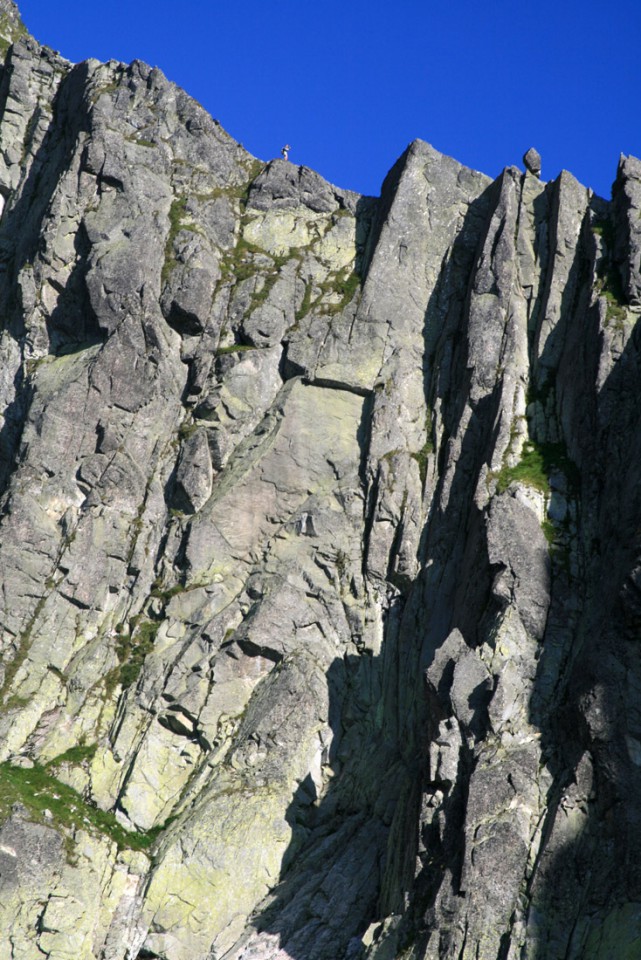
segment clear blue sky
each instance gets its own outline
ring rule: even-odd
[[[485,0],[404,0],[377,4],[367,0],[165,0],[18,0],[24,21],[36,38],[75,62],[93,56],[100,59],[143,60],[158,67],[204,105],[235,139],[264,161],[277,155],[285,142],[292,144],[291,161],[311,166],[336,185],[376,195],[388,169],[410,141],[418,137],[464,163],[495,177],[508,164],[521,164],[522,153],[533,144],[543,156],[543,179],[553,179],[563,167],[607,198],[621,152],[641,156],[641,0]]]

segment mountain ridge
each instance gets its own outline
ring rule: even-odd
[[[384,180],[380,198],[360,197],[282,159],[259,163],[160,71],[139,62],[70,64],[26,35],[10,46],[0,82],[0,238],[1,376],[0,917],[7,936],[0,956],[125,960],[444,960],[633,957],[641,931],[637,838],[641,721],[638,704],[639,513],[638,444],[641,162],[622,158],[612,202],[595,196],[565,172],[549,184],[510,166],[494,181],[415,140]]]

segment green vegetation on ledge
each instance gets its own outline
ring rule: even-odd
[[[245,314],[250,314],[267,299],[282,269],[287,262],[294,258],[300,259],[301,253],[297,247],[291,247],[286,254],[276,254],[269,252],[252,242],[241,237],[233,250],[227,253],[221,262],[221,282],[232,281],[235,285],[255,276],[262,280],[262,285],[252,291],[250,303]]]
[[[575,488],[578,484],[577,466],[568,458],[566,450],[563,444],[538,444],[531,440],[524,443],[521,459],[514,467],[504,466],[499,472],[493,475],[496,480],[498,493],[504,492],[512,482],[519,482],[545,493],[549,492],[549,474],[554,470],[562,472],[566,477],[570,486]]]
[[[312,306],[312,295],[313,285],[311,281],[308,281],[305,285],[303,299],[300,306],[295,313],[295,321],[297,325],[309,312]]]
[[[627,316],[626,305],[626,299],[620,272],[612,257],[615,240],[614,224],[608,219],[597,220],[593,225],[593,231],[603,239],[606,250],[605,254],[598,267],[598,278],[595,288],[596,292],[604,297],[606,301],[606,324],[613,322],[615,326],[622,326]]]
[[[132,634],[121,634],[116,645],[116,652],[120,662],[120,682],[123,688],[127,688],[135,683],[141,671],[146,655],[151,652],[160,624],[161,623],[148,620],[144,620],[132,625]]]
[[[198,228],[188,219],[187,208],[187,196],[175,197],[172,202],[169,213],[169,230],[166,241],[165,248],[165,256],[161,280],[164,285],[175,263],[174,252],[174,243],[178,235],[182,230],[186,230],[196,233],[200,232]]]
[[[341,313],[352,301],[362,282],[360,275],[356,271],[350,272],[345,268],[330,275],[328,279],[318,284],[319,293],[316,299],[312,299],[313,284],[310,280],[306,284],[303,299],[299,308],[295,314],[295,320],[298,324],[312,309],[316,310],[320,309],[324,315],[331,316]],[[338,302],[323,304],[323,299],[331,295],[337,295],[341,298]]]
[[[200,202],[205,202],[225,197],[231,200],[236,200],[240,201],[240,209],[244,212],[248,199],[250,189],[254,181],[266,166],[261,160],[256,159],[246,161],[241,164],[245,169],[249,178],[242,183],[231,186],[220,186],[206,192],[196,193],[195,196]]]
[[[70,764],[74,765],[92,761],[98,749],[96,742],[90,745],[82,743],[67,750],[50,761],[46,765],[46,769],[49,770],[55,769],[64,764]]]
[[[106,836],[121,848],[140,850],[148,849],[164,827],[141,833],[127,831],[118,821],[113,813],[104,811],[85,801],[78,793],[51,774],[50,769],[63,762],[81,759],[87,759],[93,747],[78,747],[68,751],[45,766],[37,764],[29,768],[13,765],[7,762],[0,764],[0,823],[8,818],[14,804],[21,803],[26,809],[31,820],[65,831],[83,829]]]
[[[337,295],[341,298],[337,303],[325,304],[322,309],[323,313],[330,316],[341,313],[352,301],[361,284],[361,278],[357,272],[349,272],[347,267],[337,272],[330,274],[327,280],[319,284],[321,295],[312,306],[317,307],[325,295]]]
[[[215,352],[215,356],[222,356],[235,353],[240,353],[257,349],[255,346],[248,344],[234,344],[218,348]]]
[[[140,674],[145,658],[152,650],[157,633],[160,627],[160,621],[156,621],[134,617],[130,622],[130,628],[128,632],[122,624],[116,628],[117,637],[115,651],[119,661],[119,665],[107,673],[104,679],[106,695],[110,696],[118,684],[124,690],[136,683]]]
[[[411,453],[411,457],[417,462],[422,486],[424,489],[427,473],[428,456],[434,452],[434,443],[432,437],[432,407],[428,405],[425,418],[426,441],[420,450]]]

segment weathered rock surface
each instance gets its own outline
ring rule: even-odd
[[[637,651],[641,621],[640,460],[641,163],[622,157],[612,202],[594,196],[565,172],[549,184],[509,166],[494,183],[416,140],[390,171],[379,198],[360,197],[286,161],[258,162],[158,71],[139,62],[72,65],[28,36],[11,0],[0,0],[0,36],[7,50],[0,85],[0,803],[0,960],[150,960],[600,960],[638,956],[641,939],[641,667]]]
[[[540,177],[541,171],[541,157],[538,151],[533,146],[523,155],[523,162],[527,170],[537,177]]]

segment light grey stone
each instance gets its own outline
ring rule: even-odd
[[[177,508],[189,513],[197,512],[206,502],[212,491],[213,471],[206,429],[199,428],[183,442],[180,455],[176,469],[175,488],[173,496],[173,502]]]

